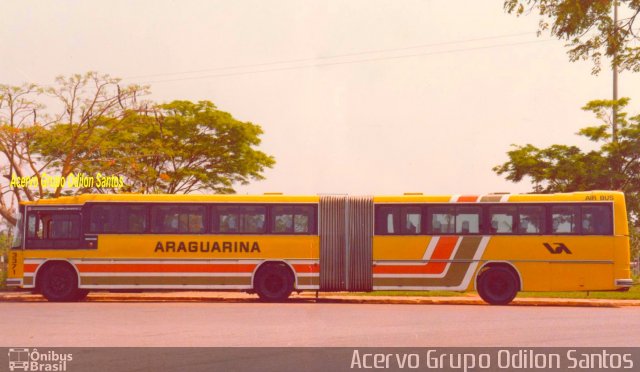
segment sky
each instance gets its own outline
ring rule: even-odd
[[[611,75],[606,66],[598,76],[591,75],[591,62],[569,62],[563,41],[536,35],[538,20],[536,14],[520,17],[504,13],[501,0],[402,0],[330,0],[108,1],[0,1],[0,84],[40,83],[51,84],[56,76],[95,71],[122,78],[124,83],[150,84],[154,102],[209,100],[238,119],[260,125],[264,131],[259,149],[275,157],[276,165],[264,173],[266,179],[235,188],[240,193],[282,192],[288,194],[400,194],[408,191],[429,194],[481,194],[495,192],[527,192],[532,188],[528,182],[514,184],[495,174],[491,168],[506,161],[511,144],[546,146],[557,143],[594,146],[574,134],[582,127],[597,123],[594,117],[580,109],[590,100],[611,98]],[[629,112],[640,113],[640,74],[622,73],[619,82],[619,96],[632,97]]]

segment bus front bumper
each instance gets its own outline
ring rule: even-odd
[[[6,281],[6,286],[9,287],[20,287],[23,285],[23,281],[22,279],[12,278],[7,278]]]
[[[621,287],[620,289],[622,290],[630,288],[633,284],[633,280],[631,279],[616,279],[615,282],[615,286],[617,287]]]

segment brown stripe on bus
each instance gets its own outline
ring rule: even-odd
[[[472,237],[463,237],[457,252],[446,274],[443,278],[400,278],[396,277],[378,278],[374,278],[374,286],[422,286],[427,287],[431,286],[436,287],[456,287],[462,284],[463,280],[471,265],[473,258],[479,247],[482,237],[470,236]]]
[[[319,277],[298,277],[298,285],[319,285],[320,279],[319,281]]]
[[[480,202],[500,202],[502,197],[501,195],[485,195],[487,196],[483,196],[480,198]]]

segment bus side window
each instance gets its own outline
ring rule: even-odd
[[[591,235],[612,235],[612,223],[611,208],[607,205],[586,205],[582,207],[582,234]]]
[[[489,206],[490,230],[490,234],[510,234],[514,232],[514,227],[516,219],[515,217],[516,213],[516,206]]]
[[[429,207],[428,210],[429,232],[434,235],[446,234],[450,234],[454,233],[455,229],[455,208],[448,206]]]
[[[545,214],[545,210],[543,206],[518,206],[518,213],[519,216],[518,221],[518,234],[542,234],[545,230],[545,220],[544,218]]]
[[[241,222],[241,232],[246,233],[266,233],[266,228],[265,224],[266,220],[266,208],[261,206],[249,206],[245,207],[242,207]]]
[[[119,220],[118,212],[121,206],[117,205],[91,205],[89,216],[90,221],[89,226],[89,232],[94,233],[113,233],[118,231],[118,227],[117,224]]]
[[[552,233],[556,234],[574,234],[578,233],[579,211],[579,206],[551,206],[552,229]]]
[[[312,225],[314,210],[313,206],[274,206],[272,210],[273,220],[271,231],[275,233],[307,234],[312,232]]]
[[[420,207],[404,207],[401,209],[401,213],[403,224],[401,225],[403,234],[408,235],[416,235],[421,234],[422,226],[422,211]]]
[[[480,232],[481,208],[476,206],[468,206],[463,207],[456,207],[456,217],[455,221],[456,229],[456,234],[477,234]]]
[[[394,206],[381,206],[376,209],[376,227],[375,225],[376,234],[381,235],[391,235],[400,233],[400,229],[398,228],[399,222],[399,208]]]
[[[188,233],[195,234],[204,232],[205,206],[181,205],[155,205],[151,207],[152,225],[152,232],[157,233]]]
[[[80,220],[79,215],[75,214],[47,213],[38,212],[34,213],[30,213],[28,219],[28,223],[27,238],[44,240],[51,239],[74,239],[79,237],[80,233]]]
[[[220,215],[220,220],[219,231],[228,233],[231,232],[239,232],[239,218],[237,213],[228,213]]]
[[[120,230],[125,233],[144,233],[147,229],[147,209],[145,206],[135,205],[129,205],[121,207],[121,220],[123,224],[122,228]]]
[[[61,215],[57,214],[53,214],[51,220],[51,222],[52,238],[61,239],[75,239],[79,238],[80,234],[80,220],[79,215],[65,214]]]
[[[33,211],[28,213],[27,222],[27,238],[25,244],[25,249],[49,249],[53,248],[66,249],[72,249],[81,248],[80,241],[81,226],[80,219],[80,214],[67,211]]]
[[[43,239],[43,224],[37,213],[30,213],[27,220],[27,239]]]
[[[246,234],[262,234],[266,232],[266,207],[262,206],[214,206],[212,209],[212,220],[211,224],[213,233],[224,233],[229,234],[233,233]]]

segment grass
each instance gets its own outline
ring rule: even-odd
[[[402,296],[425,297],[443,297],[466,296],[473,294],[470,292],[463,292],[441,291],[375,291],[371,292],[358,292],[344,293],[348,295],[359,296]]]
[[[605,299],[636,300],[640,300],[640,284],[634,284],[628,292],[606,291],[578,292],[522,292],[518,294],[518,297],[527,298],[527,297],[532,298],[542,297],[551,298],[561,298],[584,299]]]
[[[608,291],[599,291],[553,292],[519,292],[517,298],[560,298],[583,299],[609,299],[632,300],[640,300],[640,283],[637,283],[626,292]],[[371,292],[355,292],[349,294],[356,296],[404,296],[427,297],[442,297],[467,296],[476,295],[476,292],[462,292],[440,291],[375,291]]]

